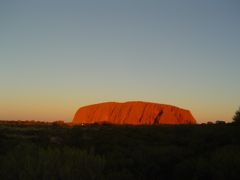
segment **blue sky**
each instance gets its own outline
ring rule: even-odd
[[[139,100],[170,104],[190,109],[199,122],[213,121],[220,119],[231,121],[233,114],[240,104],[240,85],[239,81],[240,73],[239,69],[240,65],[240,2],[236,0],[133,0],[85,0],[81,1],[73,0],[22,0],[2,1],[0,3],[0,80],[1,84],[0,103],[0,119],[30,119],[50,121],[55,120],[61,120],[70,121],[78,108],[84,105],[106,101],[118,101]]]

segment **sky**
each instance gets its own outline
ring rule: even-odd
[[[240,105],[240,85],[239,81],[240,73],[240,4],[239,0],[120,0],[20,0],[0,0],[0,120],[30,120],[53,121],[58,120],[71,121],[78,108],[85,105],[108,101],[124,102],[129,101],[144,101],[175,105],[190,110],[199,123],[220,120],[231,121],[233,115]]]

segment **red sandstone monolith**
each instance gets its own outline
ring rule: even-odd
[[[104,124],[104,123],[120,125],[147,125],[170,124],[196,124],[196,121],[189,110],[182,109],[175,106],[154,103],[144,102],[140,102],[129,102],[123,103],[109,102],[91,105],[80,108],[76,113],[72,122],[74,124]]]

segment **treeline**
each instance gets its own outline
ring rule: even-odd
[[[6,125],[21,126],[21,125],[25,126],[29,125],[30,126],[49,126],[53,125],[54,127],[54,125],[59,126],[71,126],[71,123],[67,123],[61,120],[57,121],[50,122],[46,121],[42,121],[30,120],[0,120],[0,125]]]

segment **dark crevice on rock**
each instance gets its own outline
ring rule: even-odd
[[[154,120],[153,125],[156,125],[160,124],[160,119],[163,114],[163,110],[161,110],[157,115]]]

